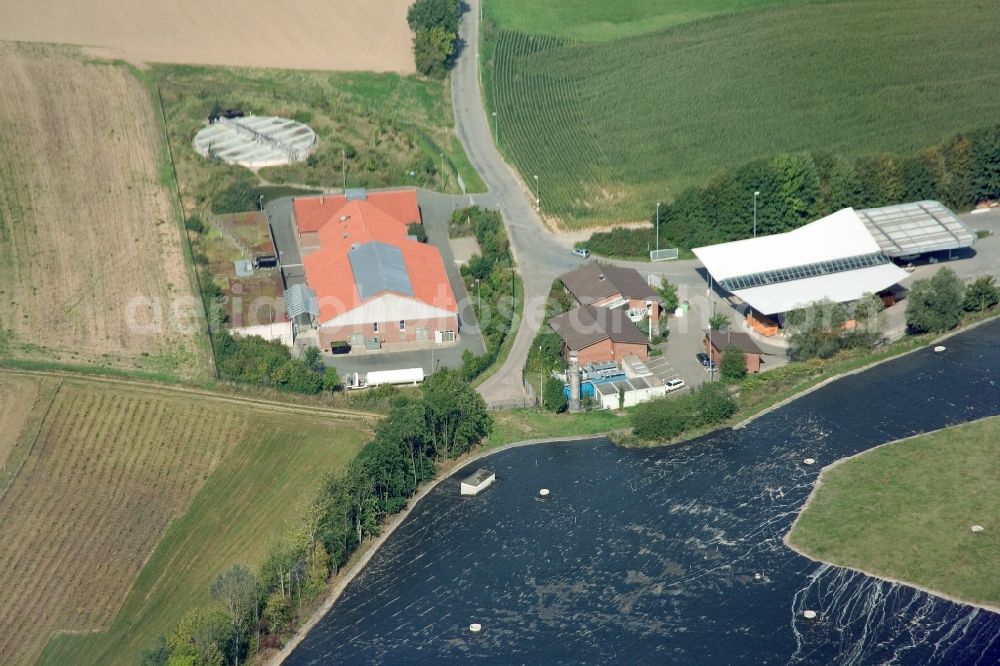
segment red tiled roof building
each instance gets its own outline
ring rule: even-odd
[[[293,219],[298,231],[307,285],[315,291],[319,306],[318,326],[321,347],[328,348],[332,342],[346,341],[356,348],[378,339],[379,346],[423,342],[447,342],[456,339],[459,328],[457,301],[449,283],[443,260],[436,247],[415,241],[408,235],[407,224],[422,222],[415,190],[404,190],[356,195],[300,198],[293,200]]]

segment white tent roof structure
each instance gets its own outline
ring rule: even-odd
[[[824,298],[837,302],[853,301],[868,292],[879,292],[906,278],[909,274],[890,261],[854,209],[846,208],[790,232],[698,248],[692,250],[711,275],[720,285],[765,315],[778,314]]]
[[[869,231],[889,257],[900,257],[937,251],[952,250],[971,247],[978,237],[948,208],[936,201],[921,201],[871,209],[856,211]]]

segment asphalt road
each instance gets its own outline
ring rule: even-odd
[[[452,99],[458,136],[472,164],[486,184],[490,195],[497,202],[507,227],[514,256],[524,282],[525,300],[524,318],[507,359],[498,371],[480,386],[479,391],[489,404],[523,400],[522,370],[531,344],[541,325],[545,300],[555,277],[580,265],[584,261],[572,254],[568,245],[560,241],[545,227],[534,208],[534,197],[504,161],[494,144],[481,96],[477,63],[479,0],[467,0],[468,9],[463,15],[459,36],[465,45],[452,72]]]

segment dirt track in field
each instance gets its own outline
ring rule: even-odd
[[[353,71],[378,71],[413,72],[412,37],[406,22],[406,13],[411,0],[292,0],[284,2],[261,0],[206,2],[195,0],[94,0],[85,3],[62,0],[0,0],[0,39],[69,44],[92,47],[95,54],[137,62],[154,62]]]
[[[204,374],[205,360],[199,354],[197,325],[185,329],[171,323],[171,312],[197,312],[181,249],[181,238],[168,190],[160,181],[162,141],[152,99],[141,83],[125,67],[85,63],[73,49],[0,43],[0,213],[0,325],[14,332],[14,355],[29,358],[162,371],[188,378]]]

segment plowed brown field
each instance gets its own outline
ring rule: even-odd
[[[173,321],[172,314],[198,312],[182,255],[181,238],[168,189],[160,181],[163,140],[149,91],[123,66],[86,63],[72,48],[0,43],[0,205],[0,330],[12,329],[11,353],[19,357],[163,372],[187,378],[203,375],[206,363],[197,323]]]
[[[100,55],[140,62],[181,63],[324,70],[413,72],[412,37],[406,22],[406,13],[411,0],[296,0],[289,2],[255,0],[204,2],[197,0],[92,0],[88,2],[68,2],[64,0],[0,0],[0,39],[84,45]]]

